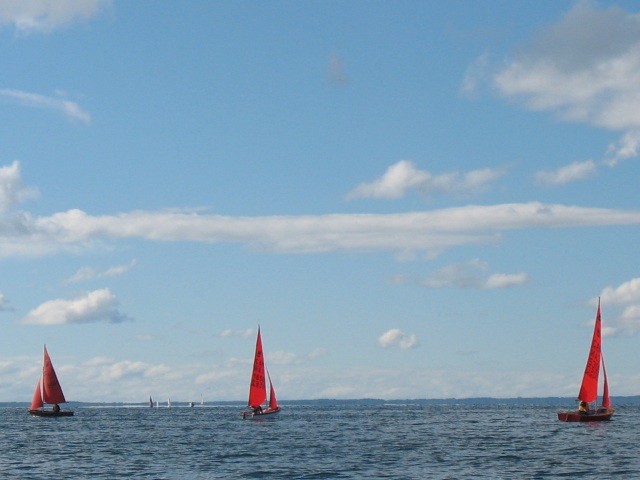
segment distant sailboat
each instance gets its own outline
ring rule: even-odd
[[[578,397],[579,407],[578,411],[558,412],[557,416],[560,421],[569,422],[587,422],[604,421],[609,420],[615,411],[611,406],[606,369],[601,348],[602,341],[601,336],[601,315],[600,302],[598,302],[597,312],[593,335],[588,359]],[[600,364],[602,364],[603,374],[603,394],[601,408],[596,406]],[[595,408],[591,409],[590,404],[593,403]]]
[[[170,407],[172,406],[170,398],[169,397],[167,403],[167,407],[171,408]]]
[[[43,370],[35,389],[29,412],[31,415],[45,417],[72,416],[74,411],[61,411],[58,404],[66,403],[65,397],[45,345],[44,352]],[[45,403],[53,405],[52,410],[44,410]]]
[[[253,367],[249,393],[248,406],[252,409],[242,413],[243,418],[251,418],[259,416],[272,415],[279,413],[281,409],[278,405],[273,384],[267,369],[266,371],[269,381],[270,389],[268,406],[264,409],[262,405],[267,399],[267,394],[265,374],[265,368],[263,351],[260,328],[258,329]]]
[[[153,403],[152,398],[150,395],[149,402],[149,407],[152,408],[153,408]]]

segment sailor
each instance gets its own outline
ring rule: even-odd
[[[58,413],[60,410],[60,408],[58,404],[54,404],[53,407],[53,412]]]
[[[585,415],[589,414],[589,405],[584,401],[580,401],[578,409],[580,415]]]

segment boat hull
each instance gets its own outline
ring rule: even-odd
[[[29,410],[29,412],[32,416],[45,417],[64,417],[73,416],[75,412],[67,410],[55,412],[50,410]]]
[[[242,419],[258,419],[267,417],[268,418],[276,416],[281,410],[281,407],[277,407],[274,409],[268,408],[264,410],[260,413],[255,413],[252,411],[246,411],[241,413]]]
[[[586,414],[582,414],[578,411],[561,412],[557,412],[558,420],[565,422],[590,422],[609,421],[616,410],[612,408],[607,409],[603,408],[598,410],[594,413]]]

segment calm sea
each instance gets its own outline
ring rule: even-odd
[[[557,421],[555,412],[562,407],[501,405],[481,406],[393,406],[368,407],[347,406],[331,407],[286,406],[278,418],[267,420],[240,420],[238,407],[150,408],[77,408],[75,417],[52,419],[30,417],[24,409],[0,408],[0,479],[242,479],[246,478],[287,479],[564,479],[640,479],[639,406],[620,407],[611,422],[588,424],[567,424]]]

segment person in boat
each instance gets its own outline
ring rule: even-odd
[[[256,415],[261,415],[263,412],[263,410],[261,406],[259,405],[255,407],[253,407],[253,414]]]
[[[60,408],[58,404],[54,404],[53,407],[53,412],[56,413],[60,412]]]
[[[582,415],[588,415],[589,413],[589,405],[584,401],[580,401],[578,408],[579,414]]]

